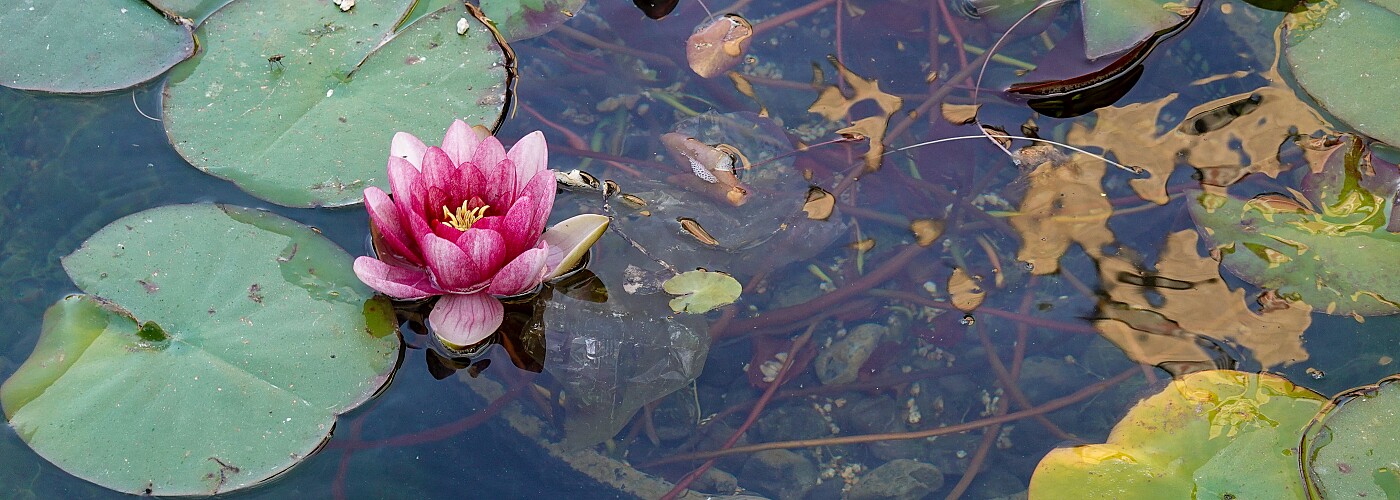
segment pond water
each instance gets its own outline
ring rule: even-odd
[[[1395,373],[1397,319],[1260,310],[1257,287],[1214,264],[1206,243],[1178,235],[1196,234],[1187,191],[1201,186],[1199,167],[1262,165],[1261,151],[1277,157],[1277,177],[1253,174],[1240,183],[1252,194],[1300,187],[1307,158],[1289,135],[1344,131],[1275,68],[1274,30],[1284,15],[1239,1],[1205,2],[1187,30],[1162,39],[1138,70],[1105,87],[1127,91],[1098,110],[1034,112],[1024,100],[1001,92],[1034,65],[1054,66],[1049,48],[1077,35],[1078,8],[1067,8],[1004,43],[978,82],[981,50],[996,44],[1001,27],[938,2],[759,0],[711,9],[740,12],[756,26],[751,45],[736,69],[745,79],[699,78],[686,67],[684,43],[707,15],[698,3],[684,2],[662,21],[649,20],[622,0],[587,5],[560,30],[511,44],[519,60],[516,108],[498,133],[508,145],[533,130],[545,131],[553,170],[581,169],[651,203],[644,210],[586,192],[560,191],[554,221],[580,211],[616,214],[615,228],[594,249],[589,266],[607,287],[610,306],[560,300],[551,328],[606,342],[648,344],[613,330],[666,331],[708,336],[702,374],[632,416],[640,401],[613,415],[581,417],[564,401],[580,384],[552,353],[538,377],[517,369],[501,345],[475,358],[493,361],[478,377],[442,373],[425,336],[404,328],[407,347],[393,380],[380,396],[342,417],[326,447],[269,483],[231,494],[236,497],[422,498],[560,496],[583,498],[657,497],[667,489],[622,475],[626,464],[673,483],[704,462],[666,457],[720,448],[760,400],[754,425],[738,445],[811,439],[812,445],[722,456],[714,466],[751,493],[776,498],[838,498],[868,471],[902,458],[936,467],[924,497],[1000,498],[1024,494],[1037,463],[1054,446],[1102,441],[1128,408],[1178,374],[1213,367],[1272,371],[1327,396]],[[9,378],[34,348],[46,307],[77,291],[58,261],[117,218],[169,203],[223,203],[269,210],[313,227],[355,256],[370,253],[364,208],[293,209],[271,204],[190,166],[169,144],[160,116],[162,81],[101,96],[53,96],[0,88],[0,347],[0,377]],[[677,187],[692,169],[664,147],[661,136],[674,130],[709,143],[732,143],[756,163],[809,144],[810,148],[742,173],[752,197],[740,208]],[[8,425],[0,436],[0,495],[9,498],[93,498],[121,496],[63,472],[34,453]],[[672,315],[650,278],[663,270],[657,258],[684,270],[701,266],[730,273],[746,286],[738,305],[702,316]],[[1019,164],[990,141],[978,138],[912,147],[922,142],[981,133],[956,117],[975,102],[980,123],[1100,152],[1148,171],[1131,172],[1053,147],[1018,151]],[[1132,356],[1099,334],[1113,302],[1136,304],[1189,333],[1166,343],[1125,341]],[[678,375],[665,361],[685,354],[628,353],[601,369],[621,391]],[[1216,114],[1237,120],[1184,138],[1171,132],[1212,102],[1237,102],[1262,94],[1258,107]],[[857,130],[890,145],[876,172],[863,172],[868,140],[823,144],[856,119],[883,116]],[[1047,407],[1055,409],[936,437],[885,441],[880,434],[918,432]],[[811,184],[837,196],[835,213],[825,222],[800,216]],[[832,121],[808,109],[833,87],[874,99],[836,103]],[[682,231],[676,218],[694,219],[724,244],[717,250]],[[795,367],[770,401],[763,394],[789,357]],[[712,476],[691,486],[709,493],[735,493]],[[589,323],[614,311],[632,315],[622,323]],[[566,433],[586,446],[562,451],[554,446]],[[903,99],[897,111],[879,106],[894,96]],[[501,387],[516,388],[495,412]]]

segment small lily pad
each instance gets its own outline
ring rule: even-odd
[[[411,19],[412,0],[361,2],[344,12],[331,3],[294,0],[238,0],[213,13],[197,30],[203,49],[197,57],[175,69],[166,89],[164,126],[175,149],[196,168],[232,181],[255,196],[286,206],[338,206],[361,202],[363,188],[373,185],[387,188],[384,166],[391,134],[399,130],[423,137],[440,136],[454,117],[493,128],[501,122],[513,80],[513,58],[491,29],[460,3]],[[459,35],[458,22],[466,18],[468,29]]]
[[[309,228],[265,211],[210,205],[164,206],[119,219],[92,236],[62,264],[86,295],[71,295],[50,308],[35,352],[0,389],[0,402],[12,427],[37,453],[77,477],[129,494],[164,496],[214,495],[258,484],[305,459],[328,438],[338,416],[366,401],[386,383],[400,355],[391,305],[356,280],[348,254]]]
[[[1106,443],[1054,449],[1038,464],[1029,488],[1030,498],[1259,498],[1278,499],[1305,498],[1302,482],[1298,478],[1296,444],[1306,425],[1326,399],[1277,375],[1214,370],[1188,374],[1133,407],[1113,429]]]
[[[90,93],[111,91],[131,87],[154,78],[193,54],[195,47],[191,25],[169,18],[143,0],[45,0],[28,2],[7,2],[0,10],[0,85],[20,89],[64,93]]]
[[[1400,498],[1400,447],[1400,435],[1394,431],[1400,424],[1400,375],[1392,375],[1375,384],[1351,390],[1338,395],[1308,428],[1303,441],[1303,459],[1309,490],[1319,498]]]
[[[1285,22],[1288,30],[1285,42],[1285,53],[1298,84],[1325,109],[1360,132],[1393,145],[1400,145],[1400,102],[1390,97],[1400,84],[1400,59],[1395,57],[1394,48],[1400,44],[1400,0],[1329,0],[1309,3],[1307,10],[1289,15]]]
[[[1093,59],[1125,51],[1155,35],[1185,21],[1185,17],[1172,10],[1168,10],[1168,2],[1159,0],[1082,0],[1080,4],[1084,30],[1086,57]]]
[[[696,270],[679,274],[663,283],[663,288],[667,293],[679,296],[670,300],[670,306],[673,311],[694,314],[701,314],[736,301],[742,292],[742,285],[728,274],[701,270]]]

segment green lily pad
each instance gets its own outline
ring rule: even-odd
[[[149,495],[211,495],[254,485],[284,471],[314,452],[329,436],[339,415],[365,402],[387,382],[400,355],[391,305],[356,280],[348,254],[309,228],[268,212],[213,205],[185,205],[155,208],[117,220],[89,238],[82,247],[63,259],[65,269],[86,295],[71,295],[50,308],[35,352],[0,389],[0,403],[17,434],[46,459],[78,477],[118,491]]]
[[[328,2],[292,0],[240,0],[223,7],[202,24],[197,33],[205,49],[199,55],[174,70],[166,89],[164,126],[177,151],[196,168],[230,180],[257,197],[286,206],[338,206],[361,202],[363,189],[373,184],[387,189],[385,167],[390,139],[397,130],[423,137],[440,137],[454,118],[496,128],[502,119],[513,81],[513,58],[494,32],[459,3],[413,20],[396,31],[392,28],[408,18],[414,1],[360,2],[346,13]],[[466,18],[467,32],[459,36],[457,24]]]
[[[1303,462],[1309,489],[1318,498],[1400,498],[1400,435],[1394,431],[1400,424],[1400,375],[1392,375],[1375,384],[1339,394],[1308,428],[1303,441]]]
[[[682,273],[663,282],[663,288],[667,293],[679,296],[672,299],[669,304],[674,312],[684,312],[692,314],[701,314],[736,301],[742,292],[742,286],[733,277],[724,273],[699,270]]]
[[[1106,443],[1054,449],[1037,465],[1029,489],[1030,498],[1249,498],[1272,499],[1305,498],[1302,482],[1298,478],[1297,438],[1326,399],[1277,375],[1215,370],[1192,373],[1171,382],[1164,390],[1136,404],[1113,429]]]
[[[1188,208],[1210,247],[1219,251],[1222,265],[1240,278],[1260,287],[1277,290],[1283,295],[1296,297],[1318,310],[1337,315],[1384,315],[1400,313],[1400,281],[1393,279],[1400,271],[1400,234],[1385,231],[1386,219],[1382,199],[1358,189],[1342,204],[1316,212],[1281,195],[1267,194],[1248,200],[1197,191],[1188,191]]]
[[[1400,0],[1326,0],[1310,4],[1306,11],[1289,15],[1285,22],[1288,28],[1285,44],[1285,53],[1298,84],[1330,113],[1362,133],[1392,145],[1400,145],[1400,102],[1393,98],[1394,90],[1400,87],[1400,58],[1395,57],[1395,47],[1400,46]]]
[[[88,93],[112,91],[134,86],[154,78],[193,54],[195,47],[191,25],[169,18],[142,0],[47,0],[28,2],[7,2],[0,10],[0,85],[20,89],[64,93]]]
[[[1167,30],[1185,21],[1184,17],[1167,8],[1168,1],[1154,0],[1082,0],[1080,4],[1085,41],[1085,54],[1090,60],[1126,51],[1158,33]]]

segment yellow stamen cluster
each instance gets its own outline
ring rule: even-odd
[[[476,222],[485,216],[485,212],[489,209],[489,205],[485,205],[472,209],[468,209],[468,202],[464,201],[460,207],[456,209],[455,213],[447,206],[443,206],[444,218],[443,223],[462,231],[466,231]]]

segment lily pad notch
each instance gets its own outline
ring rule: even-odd
[[[41,456],[73,475],[114,490],[137,495],[182,496],[219,494],[259,484],[305,459],[328,439],[338,416],[369,400],[388,382],[402,355],[391,304],[355,279],[349,254],[306,226],[265,211],[205,204],[160,207],[122,218],[100,230],[62,262],[83,294],[68,296],[49,308],[35,352],[0,389],[0,403],[17,434]]]

